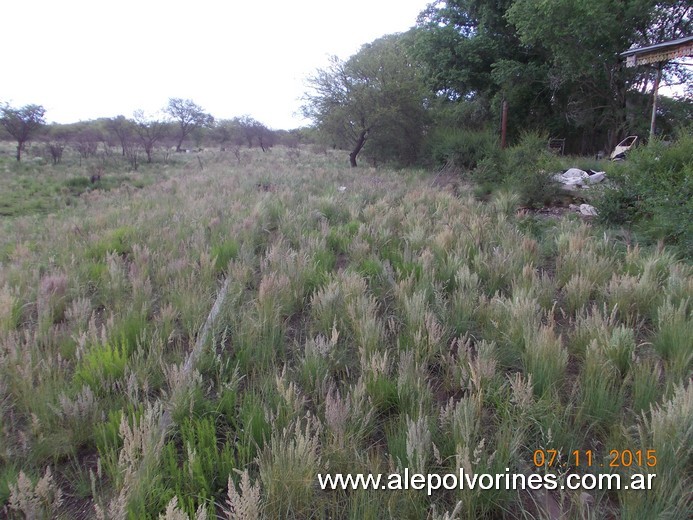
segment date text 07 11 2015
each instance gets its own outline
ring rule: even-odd
[[[551,449],[536,449],[533,454],[533,464],[537,467],[545,467],[549,468],[562,466],[583,467],[610,467],[614,468],[621,467],[647,467],[651,468],[656,466],[657,462],[656,450],[652,449],[642,450],[620,449],[613,449],[609,451],[608,459],[603,462],[599,462],[595,457],[593,450],[576,450],[570,451],[565,458],[559,450]]]

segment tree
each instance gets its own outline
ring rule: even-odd
[[[212,126],[214,120],[213,116],[204,112],[202,108],[189,99],[175,98],[170,98],[168,104],[164,110],[164,112],[170,115],[173,119],[177,120],[179,126],[176,149],[177,153],[181,151],[181,146],[185,138],[198,128]]]
[[[45,123],[45,110],[43,106],[39,105],[30,104],[18,109],[13,108],[6,104],[0,110],[0,123],[17,142],[16,160],[21,161],[21,153],[24,148],[25,144]]]
[[[131,138],[133,133],[133,123],[123,115],[119,115],[118,117],[112,118],[106,120],[106,128],[108,131],[116,136],[121,146],[122,156],[126,156],[126,149],[128,142]]]
[[[245,115],[239,118],[235,118],[234,121],[237,125],[249,148],[251,148],[255,141],[261,148],[263,152],[265,152],[274,145],[275,139],[274,133],[262,123],[247,115]]]
[[[627,97],[635,90],[644,91],[647,82],[653,82],[655,71],[644,69],[626,69],[618,55],[633,45],[648,45],[691,33],[690,15],[693,10],[685,0],[626,0],[606,3],[602,0],[556,0],[539,2],[535,0],[439,0],[429,5],[420,16],[416,53],[426,64],[429,83],[436,95],[452,104],[474,104],[487,109],[486,118],[495,118],[503,98],[509,102],[512,121],[522,121],[522,129],[533,128],[568,138],[569,148],[574,152],[588,153],[604,147],[611,148],[623,133],[632,130],[633,118]],[[679,78],[683,77],[681,70],[676,70]],[[511,130],[521,125],[511,123]]]
[[[166,134],[166,130],[167,126],[165,121],[155,117],[147,117],[141,109],[134,112],[134,131],[138,138],[147,156],[147,162],[152,163],[152,154],[155,146]]]
[[[504,99],[510,103],[513,120],[521,120],[523,128],[541,127],[551,122],[552,110],[549,91],[540,87],[538,79],[546,76],[546,58],[541,49],[522,46],[515,28],[506,21],[506,13],[515,0],[452,0],[432,2],[419,16],[414,48],[415,55],[425,64],[427,82],[435,97],[435,117],[439,119],[442,115],[446,125],[454,129],[467,128],[478,130],[497,118]]]
[[[303,111],[305,116],[313,120],[324,133],[334,139],[336,144],[350,147],[349,160],[352,167],[357,165],[356,159],[368,141],[377,137],[395,139],[401,144],[419,139],[423,131],[425,117],[424,100],[424,88],[419,68],[411,56],[406,35],[395,34],[384,37],[363,46],[359,52],[346,61],[333,57],[328,68],[319,70],[309,80],[310,91],[305,97]]]
[[[537,2],[530,0],[515,0],[507,13],[507,20],[516,27],[522,45],[544,48],[548,57],[548,73],[543,82],[544,87],[550,87],[567,120],[583,130],[585,136],[600,136],[606,128],[607,148],[612,148],[629,129],[627,98],[629,92],[650,81],[653,72],[643,68],[632,69],[624,67],[618,55],[629,47],[654,44],[686,35],[691,28],[690,15],[693,10],[688,2],[675,1],[629,0],[611,3],[605,10],[603,0],[555,0],[551,2]]]

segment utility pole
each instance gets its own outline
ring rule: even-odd
[[[655,136],[656,124],[656,116],[658,101],[658,91],[661,80],[662,74],[663,63],[660,62],[657,67],[657,72],[653,89],[653,94],[652,109],[649,140],[652,142]]]
[[[501,148],[504,149],[507,147],[507,139],[506,141],[507,133],[507,128],[508,106],[508,102],[504,99],[502,103],[501,131]]]

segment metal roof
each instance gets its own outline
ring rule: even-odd
[[[626,67],[632,67],[649,64],[666,62],[674,59],[693,56],[693,36],[690,36],[649,46],[627,50],[619,55],[626,59]]]
[[[638,48],[629,50],[621,53],[620,56],[626,57],[631,55],[636,54],[658,50],[664,50],[671,47],[683,44],[690,42],[693,42],[693,36],[688,36],[679,39]]]

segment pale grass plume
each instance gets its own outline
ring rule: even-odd
[[[465,473],[472,474],[477,473],[477,469],[481,466],[488,467],[495,456],[495,450],[492,454],[487,455],[485,446],[487,440],[483,437],[477,444],[457,444],[455,457],[456,463],[456,467],[464,469]]]
[[[0,289],[0,332],[9,331],[15,327],[15,307],[18,301],[15,293],[16,292],[10,289],[9,285],[5,284]]]
[[[98,404],[91,387],[85,384],[77,395],[71,400],[65,393],[61,393],[59,397],[59,402],[60,406],[58,412],[61,418],[72,420],[81,420],[93,418],[98,410]]]
[[[656,281],[650,278],[644,276],[633,276],[626,274],[614,274],[606,288],[606,296],[608,304],[613,308],[617,307],[619,312],[622,316],[623,320],[633,324],[638,317],[645,316],[649,316],[656,307],[661,292]]]
[[[439,413],[439,424],[444,431],[449,431],[455,444],[458,448],[476,445],[480,430],[482,403],[482,394],[478,393],[465,396],[456,402],[452,396],[447,403],[442,407]]]
[[[571,336],[571,351],[578,354],[583,355],[587,347],[593,340],[606,341],[618,324],[617,307],[608,311],[605,303],[601,308],[595,304],[588,309],[584,308],[578,313],[574,321],[574,327]]]
[[[133,297],[143,299],[144,301],[148,301],[152,298],[153,292],[152,284],[146,269],[136,263],[130,263],[128,270],[128,280],[132,289]]]
[[[445,251],[449,251],[454,249],[454,245],[456,241],[456,235],[453,230],[449,227],[445,227],[436,234],[433,238],[433,242],[438,249]]]
[[[442,513],[438,513],[437,509],[434,503],[431,510],[431,520],[459,520],[463,504],[462,501],[458,501],[452,511],[446,511]]]
[[[284,402],[293,413],[297,415],[301,414],[307,401],[305,397],[301,393],[297,385],[292,381],[287,381],[287,367],[284,366],[281,373],[275,377],[277,392]]]
[[[143,380],[141,382],[137,373],[131,370],[129,366],[126,366],[125,371],[125,384],[123,385],[121,381],[116,381],[114,385],[119,385],[118,390],[124,392],[129,402],[136,405],[146,400],[150,393],[149,383],[146,375],[143,376]]]
[[[162,448],[164,439],[159,428],[159,422],[162,411],[162,404],[158,401],[153,404],[148,404],[141,418],[131,426],[126,414],[122,415],[119,432],[123,445],[118,455],[118,465],[123,476],[123,488],[133,483],[141,464],[145,464],[157,459]]]
[[[191,407],[195,404],[193,396],[195,389],[200,387],[202,383],[202,377],[197,369],[190,370],[186,367],[187,361],[179,363],[175,363],[169,364],[163,363],[163,370],[167,385],[167,390],[166,395],[172,408],[179,409],[187,404]]]
[[[400,392],[414,388],[418,388],[427,384],[427,377],[425,361],[418,359],[411,350],[406,352],[401,352],[399,356],[397,365],[398,369],[398,388]]]
[[[69,279],[65,273],[58,272],[43,276],[40,281],[37,299],[37,309],[40,322],[54,322],[61,321],[64,317],[68,288]]]
[[[381,376],[387,377],[390,369],[390,363],[387,350],[380,352],[375,352],[368,356],[362,351],[360,352],[361,368],[362,375],[366,377],[371,377],[375,379]]]
[[[621,325],[611,331],[611,335],[603,345],[605,357],[617,368],[623,378],[630,368],[631,362],[636,352],[636,345],[634,329]]]
[[[360,378],[355,385],[349,391],[345,398],[348,402],[348,407],[350,411],[349,419],[347,423],[347,431],[350,437],[356,444],[366,437],[372,426],[375,415],[375,410],[371,404],[363,378]]]
[[[492,299],[490,309],[497,321],[495,326],[502,337],[515,343],[520,343],[528,331],[536,331],[540,325],[542,317],[542,309],[535,297],[531,296],[531,292],[519,291],[510,298],[497,298]]]
[[[79,296],[71,301],[66,311],[65,316],[67,320],[74,323],[79,329],[87,325],[92,315],[91,300],[87,297]]]
[[[332,387],[328,392],[325,399],[325,421],[327,428],[331,435],[334,443],[339,448],[343,448],[345,444],[346,431],[348,422],[351,416],[351,403],[348,397],[342,398],[338,389]]]
[[[9,484],[9,509],[18,513],[22,513],[27,519],[54,518],[63,502],[63,494],[54,479],[51,470],[48,465],[43,476],[34,484],[23,471],[19,472],[16,484]]]
[[[662,358],[668,362],[671,369],[675,369],[679,376],[685,378],[693,361],[693,348],[691,339],[693,335],[693,307],[691,298],[682,299],[677,306],[669,297],[657,308],[657,333],[653,342],[655,348]]]
[[[258,456],[259,474],[267,499],[268,516],[283,517],[289,511],[296,513],[307,510],[313,501],[312,497],[315,477],[321,470],[323,465],[320,453],[320,436],[323,428],[318,418],[309,413],[302,419],[298,419],[280,432],[273,432],[270,441]]]
[[[316,337],[307,339],[304,344],[304,354],[306,357],[315,356],[324,357],[322,358],[328,357],[337,344],[339,339],[339,332],[337,331],[336,320],[333,322],[332,335],[328,338],[319,333]]]
[[[347,305],[347,315],[351,326],[360,352],[368,354],[376,351],[381,348],[383,338],[385,333],[382,321],[378,316],[378,304],[376,299],[372,295],[362,294]]]
[[[470,341],[467,340],[464,358],[466,359],[466,367],[468,371],[469,380],[475,392],[481,392],[484,387],[495,377],[497,363],[495,351],[496,351],[496,343],[483,340],[476,345],[476,353],[473,353]]]
[[[642,446],[650,446],[656,450],[659,458],[658,465],[662,464],[672,476],[683,475],[685,472],[684,468],[690,465],[693,455],[693,383],[686,385],[681,384],[675,388],[670,399],[661,404],[652,405],[649,414],[642,412],[637,429]],[[681,473],[675,470],[680,467]]]
[[[588,302],[594,289],[594,285],[591,280],[579,273],[574,273],[565,285],[563,289],[565,294],[567,310],[569,313],[573,313],[582,309]]]
[[[125,273],[126,266],[124,260],[115,252],[106,252],[106,264],[109,277],[109,289],[114,292],[128,289],[127,288],[127,277]]]
[[[226,519],[231,520],[259,520],[262,509],[260,482],[251,483],[249,474],[247,468],[242,472],[235,470],[241,477],[237,490],[230,475],[228,476],[227,491],[227,497],[223,511]]]
[[[534,403],[533,385],[531,373],[527,374],[517,372],[513,375],[508,377],[512,391],[511,402],[523,413],[529,412]]]
[[[675,302],[689,298],[692,293],[693,295],[693,267],[687,265],[682,263],[677,263],[672,266],[670,270],[665,289],[667,295]]]
[[[491,200],[491,205],[498,214],[508,217],[514,214],[519,203],[519,195],[513,191],[501,190],[494,194]]]
[[[553,325],[541,325],[537,330],[527,332],[525,336],[525,350],[523,356],[523,361],[526,372],[532,374],[535,394],[539,397],[548,391],[556,389],[562,380],[568,363],[568,350],[562,346],[561,337],[556,335]]]
[[[431,433],[426,416],[422,412],[417,419],[413,421],[408,415],[406,419],[407,427],[406,452],[410,468],[418,473],[425,473],[427,468],[432,448]]]
[[[371,245],[363,238],[359,232],[352,240],[348,247],[348,250],[350,257],[357,261],[367,257],[371,251]]]
[[[208,516],[207,510],[202,503],[196,511],[195,515],[191,517],[184,511],[178,507],[178,496],[174,496],[169,502],[164,513],[159,515],[159,520],[207,520]]]
[[[579,273],[594,283],[596,287],[600,287],[609,280],[616,266],[612,251],[602,251],[602,249],[609,249],[605,243],[599,242],[590,236],[589,228],[583,224],[575,228],[566,230],[560,233],[556,240],[559,253],[556,262],[556,277],[561,288],[574,274]]]
[[[338,319],[342,319],[341,315],[343,311],[344,297],[341,284],[339,280],[335,278],[331,278],[326,284],[314,291],[311,297],[311,315],[321,333],[327,334],[330,326],[334,326]]]
[[[271,306],[278,305],[281,309],[281,304],[286,298],[284,295],[290,286],[290,281],[287,275],[275,271],[271,271],[263,276],[260,282],[258,293],[258,301],[261,306]],[[272,303],[276,301],[278,303]]]

